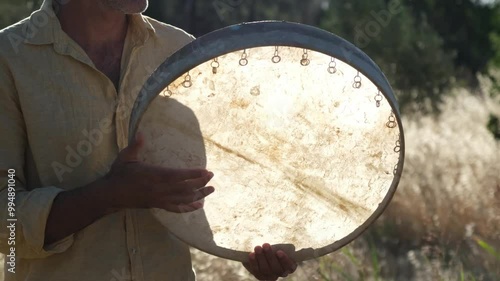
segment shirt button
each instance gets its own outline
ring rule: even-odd
[[[132,255],[135,255],[137,251],[135,248],[132,248],[131,251]]]

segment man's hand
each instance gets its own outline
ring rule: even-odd
[[[174,212],[189,212],[203,207],[202,199],[214,191],[214,188],[205,186],[214,175],[204,169],[170,169],[147,164],[139,161],[138,154],[144,143],[143,137],[139,135],[135,142],[120,152],[107,176],[82,187],[65,191],[58,194],[54,200],[46,225],[44,242],[48,245],[80,230],[113,211],[124,208],[160,208]]]
[[[133,143],[123,150],[119,154],[106,178],[114,198],[114,208],[159,208],[178,213],[193,211],[203,207],[203,198],[214,192],[214,187],[206,185],[214,174],[204,169],[177,169],[165,168],[144,163],[138,159],[138,154],[144,143],[143,135],[138,134],[134,143]]]
[[[249,254],[249,261],[243,264],[247,270],[255,276],[259,280],[276,280],[280,277],[286,277],[297,269],[297,263],[291,259],[282,251],[273,249],[271,245],[266,243],[261,247],[259,246],[255,247],[254,252]]]

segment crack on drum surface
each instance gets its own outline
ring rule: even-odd
[[[281,171],[287,180],[292,183],[295,187],[304,192],[312,195],[319,200],[323,202],[328,206],[333,205],[344,212],[354,216],[357,218],[371,212],[367,208],[349,200],[337,194],[332,190],[319,188],[304,182],[307,176],[304,175],[296,176],[287,175],[285,171]],[[209,138],[205,138],[206,141],[227,153],[231,154],[248,162],[262,167],[268,170],[272,170],[271,168],[244,155],[220,144]],[[324,184],[319,184],[319,186],[324,186]]]
[[[237,152],[218,143],[213,140],[206,137],[205,136],[205,140],[211,144],[228,153],[236,156],[246,161],[256,165],[263,166],[262,164],[257,162],[250,158],[245,156],[242,154]]]
[[[356,217],[365,215],[366,213],[370,213],[370,210],[363,206],[349,200],[335,193],[331,190],[324,188],[319,188],[315,186],[324,186],[324,184],[313,185],[305,183],[305,179],[300,181],[297,177],[294,179],[287,176],[287,180],[291,181],[299,190],[306,192],[312,195],[319,200],[324,202],[325,204],[329,205],[333,204],[344,212],[349,214],[356,215]]]

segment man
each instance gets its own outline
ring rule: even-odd
[[[148,208],[162,208],[173,212],[204,207],[200,200],[214,192],[214,187],[206,186],[214,174],[204,169],[166,169],[145,164],[138,159],[138,153],[146,140],[138,135],[134,143],[127,144],[129,114],[137,94],[151,72],[166,58],[194,38],[182,31],[141,15],[148,5],[147,0],[46,0],[40,9],[27,19],[0,32],[0,175],[1,226],[0,235],[0,251],[6,255],[5,280],[49,281],[110,280],[116,281],[135,280],[194,280],[188,247],[174,237],[153,218]],[[256,247],[245,266],[259,280],[273,280],[293,272],[297,266],[283,251],[276,251],[268,244]],[[5,207],[10,200],[15,203],[9,210]]]

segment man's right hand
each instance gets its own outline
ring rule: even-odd
[[[98,219],[118,209],[133,208],[161,208],[173,212],[189,212],[203,207],[202,199],[214,191],[214,188],[206,185],[213,176],[213,174],[204,169],[172,169],[146,164],[138,159],[138,154],[144,143],[143,137],[139,135],[134,142],[120,152],[107,176],[82,187],[61,192],[54,199],[50,213],[48,217],[45,232],[45,244],[50,244],[78,231],[89,225]]]
[[[105,180],[110,191],[109,195],[113,197],[113,208],[159,208],[178,213],[193,211],[203,207],[203,198],[214,192],[214,187],[206,186],[214,174],[204,169],[176,169],[166,168],[145,163],[139,160],[139,153],[144,144],[144,139],[142,135],[138,134],[134,142],[120,152]]]

